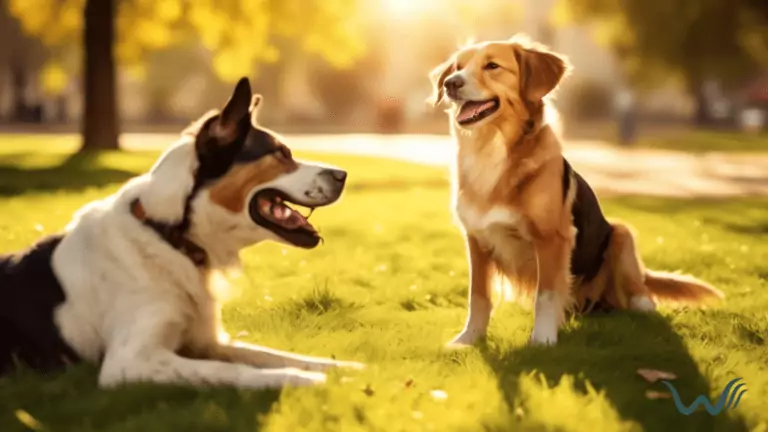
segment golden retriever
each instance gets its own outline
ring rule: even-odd
[[[660,300],[695,303],[724,296],[720,291],[692,277],[645,270],[636,250],[632,232],[626,224],[606,220],[594,192],[563,157],[560,140],[548,118],[548,97],[571,69],[568,59],[521,35],[517,35],[509,40],[477,43],[461,48],[430,74],[434,87],[433,102],[435,106],[448,99],[452,134],[457,142],[457,163],[453,178],[453,205],[465,235],[470,266],[469,315],[463,331],[450,342],[454,346],[466,346],[485,336],[492,311],[491,287],[495,269],[507,278],[520,297],[534,298],[534,323],[530,343],[549,345],[557,343],[559,329],[568,311],[588,312],[597,308],[653,311]]]

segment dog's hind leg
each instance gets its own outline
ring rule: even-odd
[[[637,252],[633,234],[630,228],[622,223],[611,222],[613,230],[608,257],[612,270],[612,278],[610,285],[616,298],[619,299],[620,307],[645,312],[655,311],[656,306],[649,291],[644,282],[644,267]]]
[[[340,361],[324,358],[306,356],[285,352],[264,347],[237,342],[229,344],[223,344],[216,346],[211,354],[216,359],[263,368],[294,368],[312,371],[324,371],[333,368],[342,367],[356,369],[361,369],[365,366],[361,363],[346,361]]]

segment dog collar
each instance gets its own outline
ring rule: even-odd
[[[154,230],[157,234],[174,248],[186,256],[198,267],[206,267],[208,264],[208,255],[204,249],[186,237],[183,229],[177,225],[170,225],[147,218],[146,212],[138,198],[132,201],[130,205],[130,211],[133,216],[145,225]]]

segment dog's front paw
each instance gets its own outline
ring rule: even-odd
[[[537,332],[535,328],[533,332],[532,332],[529,344],[533,346],[551,346],[556,345],[557,341],[557,332]]]
[[[362,363],[350,361],[336,361],[332,367],[335,367],[356,370],[361,370],[365,369],[365,365]]]
[[[458,335],[446,345],[447,348],[452,349],[462,349],[470,347],[474,345],[482,336],[481,334],[474,332],[469,332],[465,331]]]
[[[346,361],[342,361],[329,360],[325,361],[317,361],[308,363],[303,366],[302,369],[310,371],[314,371],[321,372],[327,371],[331,369],[340,368],[356,370],[361,370],[365,368],[364,364],[358,362]]]
[[[311,386],[314,385],[326,383],[327,379],[326,374],[319,372],[307,371],[295,369],[289,369],[282,378],[282,384],[297,387]]]

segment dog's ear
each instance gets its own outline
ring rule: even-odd
[[[256,126],[257,122],[258,113],[260,108],[260,105],[263,99],[262,95],[258,94],[254,94],[251,100],[250,106],[249,110],[251,118],[251,124]]]
[[[518,44],[513,45],[520,69],[522,95],[529,101],[539,101],[554,90],[571,69],[571,65],[566,58],[550,51],[542,45],[522,46]]]
[[[451,58],[435,68],[430,72],[429,77],[433,86],[433,91],[432,95],[428,100],[428,102],[435,106],[439,105],[443,99],[444,95],[444,83],[447,77],[455,71],[455,61]]]
[[[213,136],[220,140],[221,144],[226,144],[230,143],[236,139],[239,133],[240,121],[249,114],[251,103],[252,93],[249,81],[247,77],[243,77],[238,82],[230,98],[222,110],[215,125],[213,125]]]

